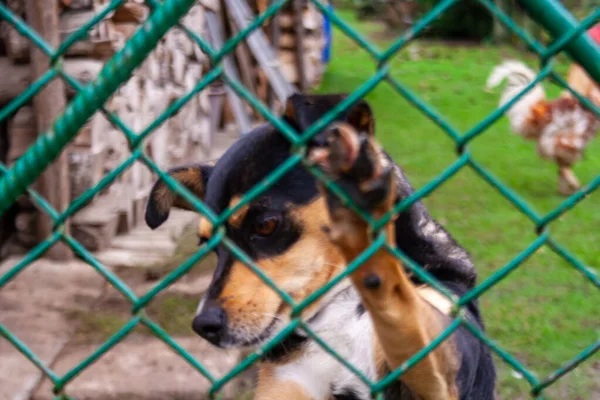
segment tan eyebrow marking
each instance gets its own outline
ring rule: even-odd
[[[230,217],[228,221],[230,225],[236,228],[240,227],[249,209],[249,205],[245,204]],[[229,208],[233,208],[242,201],[240,196],[234,196],[231,200],[229,204]]]
[[[238,228],[240,227],[246,215],[249,208],[249,204],[246,204],[229,217],[228,222],[232,227]],[[200,237],[207,239],[211,238],[213,229],[212,223],[205,217],[201,215],[199,223],[198,233]],[[229,208],[235,207],[241,200],[241,196],[234,196],[231,200],[229,204]]]

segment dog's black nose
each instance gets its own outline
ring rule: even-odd
[[[213,344],[218,345],[226,330],[227,322],[227,317],[225,311],[219,305],[206,305],[203,309],[194,319],[192,325],[193,330],[201,336]]]

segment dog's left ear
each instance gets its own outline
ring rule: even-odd
[[[154,229],[158,227],[167,220],[172,207],[194,211],[191,205],[179,195],[171,190],[163,181],[159,179],[152,188],[147,204],[145,216],[146,223],[150,228]],[[214,165],[214,161],[210,163],[177,167],[169,170],[168,174],[184,186],[193,194],[201,200],[204,198],[205,190],[207,182]]]
[[[294,94],[287,99],[284,111],[284,119],[299,131],[303,131],[309,127],[320,118],[346,98],[347,94],[312,95]],[[338,121],[343,121],[348,123],[359,131],[373,135],[375,131],[374,117],[371,108],[366,101],[360,100],[339,116]]]

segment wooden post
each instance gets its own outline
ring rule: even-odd
[[[292,4],[294,12],[294,27],[296,39],[296,65],[298,76],[298,85],[301,92],[306,93],[308,89],[308,83],[306,77],[306,72],[304,62],[304,27],[302,18],[303,16],[303,10],[305,2],[302,0],[293,0]],[[274,42],[273,46],[277,46],[278,44]]]
[[[63,151],[59,158],[44,171],[37,183],[41,194],[59,211],[63,211],[69,204],[69,184],[67,152]],[[54,121],[65,108],[66,104],[64,83],[59,79],[53,79],[33,100],[38,132],[43,133],[51,127]],[[59,44],[58,13],[58,5],[57,0],[26,0],[26,11],[28,22],[33,29],[37,32],[51,45],[56,48]],[[34,81],[50,68],[48,56],[35,46],[30,46],[32,75]],[[63,242],[59,242],[46,252],[47,257],[58,260],[66,260],[73,256],[72,251]],[[38,224],[38,239],[46,239],[52,232],[53,221],[43,213]],[[65,222],[65,228],[68,233],[68,224]]]
[[[279,21],[280,11],[273,16],[271,20],[270,33],[271,45],[274,50],[278,53],[279,49],[280,25],[280,19]],[[271,111],[280,112],[276,108],[275,110],[276,96],[270,85],[269,85],[267,93],[267,104]],[[269,0],[269,7],[270,5],[276,0]]]

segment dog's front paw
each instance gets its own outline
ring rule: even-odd
[[[344,123],[338,123],[329,129],[325,146],[312,149],[309,154],[309,159],[312,163],[320,166],[350,198],[357,206],[377,219],[387,212],[393,205],[393,192],[392,165],[383,153],[373,136],[358,131],[348,124]],[[331,224],[328,228],[331,239],[341,247],[358,251],[368,242],[368,226],[358,215],[343,204],[341,199],[323,187],[331,219]]]

